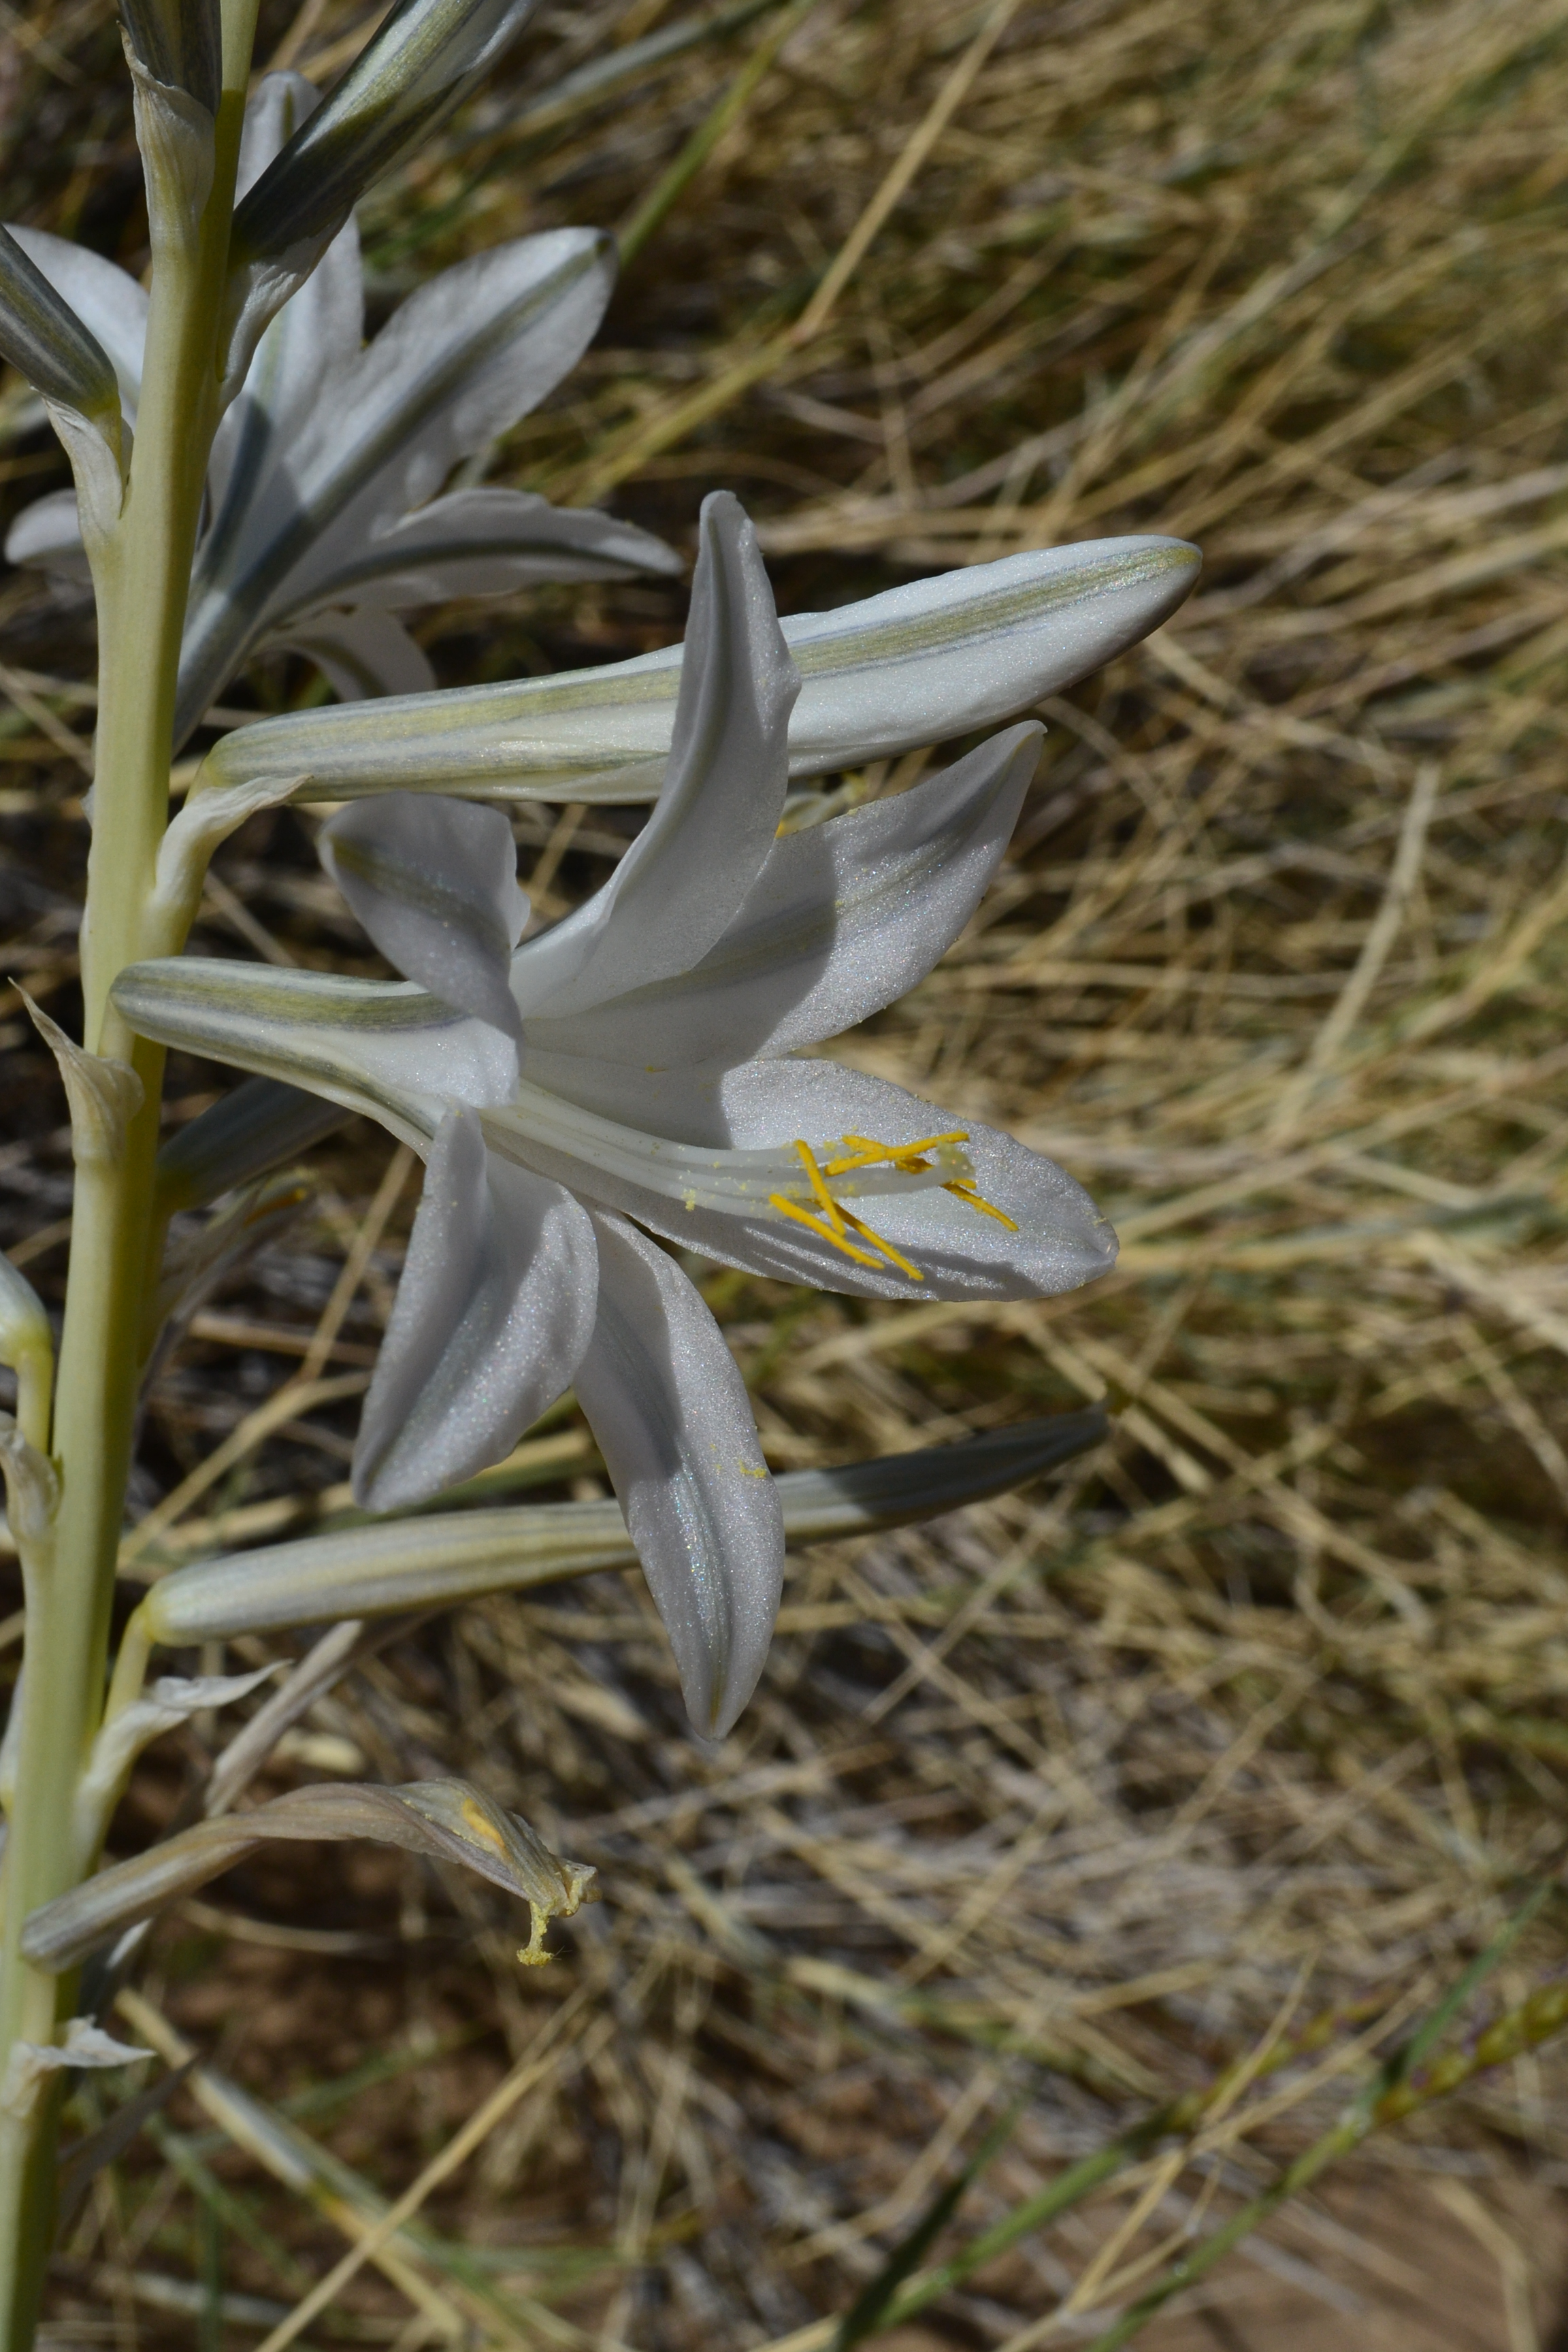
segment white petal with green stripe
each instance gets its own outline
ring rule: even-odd
[[[836,611],[783,618],[783,636],[804,683],[788,727],[791,774],[815,774],[975,731],[1011,717],[1096,667],[1158,626],[1188,593],[1199,572],[1198,551],[1182,541],[1143,536],[1017,555],[911,583]],[[656,798],[669,753],[683,658],[679,646],[617,665],[339,710],[285,715],[230,735],[209,754],[198,781],[205,785],[263,772],[310,773],[297,797],[339,799],[393,789],[430,790],[482,796],[626,802]]]

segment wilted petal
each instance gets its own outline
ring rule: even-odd
[[[1026,553],[918,582],[827,614],[785,617],[780,626],[804,681],[789,723],[791,775],[813,775],[994,726],[1087,673],[1161,624],[1192,589],[1201,562],[1197,551],[1182,541],[1151,537],[1106,541]],[[291,714],[250,727],[208,754],[211,775],[310,770],[335,798],[396,787],[569,800],[634,801],[656,797],[670,746],[682,652],[678,646],[616,666],[473,688],[371,709]]]
[[[772,847],[786,787],[786,728],[798,684],[784,644],[752,528],[732,495],[718,492],[705,499],[670,770],[652,817],[603,889],[574,914],[522,949],[513,964],[512,985],[525,1013],[568,1013],[684,970],[718,938],[751,888]]]
[[[301,1087],[375,1118],[421,1152],[428,1146],[452,1098],[480,1105],[505,1103],[515,1087],[517,1055],[513,1041],[492,1024],[467,1016],[412,984],[370,982],[336,975],[187,957],[159,960],[126,968],[113,982],[113,1000],[132,1027],[151,1038]]]
[[[17,224],[8,224],[9,235],[63,299],[106,352],[116,377],[126,420],[133,424],[139,398],[149,302],[148,294],[131,275],[92,250],[52,233]]]
[[[525,1823],[503,1811],[470,1784],[435,1780],[395,1790],[365,1783],[321,1783],[295,1790],[248,1811],[205,1821],[127,1861],[112,1865],[27,1916],[21,1941],[28,1959],[58,1973],[116,1933],[211,1880],[263,1843],[373,1840],[473,1870],[530,1905],[535,1929],[525,1958],[540,1960],[542,1930],[552,1916],[570,1916],[589,1895],[593,1870],[552,1854]]]
[[[1041,729],[1029,723],[992,739],[966,758],[904,794],[775,841],[758,880],[726,931],[700,961],[686,971],[566,1020],[531,1017],[529,1073],[540,1085],[573,1089],[573,1076],[555,1056],[573,1055],[634,1065],[646,1071],[780,1053],[839,1034],[900,997],[921,979],[968,923],[1005,849],[1038,757]]]
[[[315,583],[310,593],[324,601],[395,609],[463,597],[497,595],[539,583],[624,578],[644,571],[675,575],[685,568],[677,552],[646,531],[593,509],[556,508],[536,494],[488,486],[438,498],[348,552],[339,570]]]
[[[390,1509],[420,1500],[504,1457],[531,1421],[568,1386],[593,1331],[596,1277],[595,1240],[588,1214],[562,1189],[488,1154],[475,1113],[466,1108],[449,1112],[436,1138],[395,1307],[365,1403],[354,1460],[355,1496],[365,1508]]]
[[[752,1272],[852,1295],[901,1298],[1043,1297],[1068,1291],[1107,1272],[1115,1260],[1115,1236],[1083,1189],[1056,1164],[981,1121],[962,1117],[875,1077],[822,1059],[752,1062],[721,1074],[693,1072],[644,1073],[625,1066],[573,1061],[573,1076],[595,1081],[597,1096],[582,1087],[584,1108],[658,1136],[736,1151],[787,1150],[795,1138],[818,1149],[851,1133],[894,1144],[962,1131],[978,1193],[1010,1222],[1005,1223],[938,1187],[859,1199],[853,1205],[921,1271],[918,1283],[892,1267],[863,1266],[825,1238],[774,1213],[684,1206],[676,1193],[623,1171],[584,1163],[569,1180],[587,1198],[633,1217],[679,1244]],[[528,1163],[560,1176],[565,1160],[526,1141]]]
[[[285,625],[261,641],[268,649],[295,650],[312,661],[323,673],[341,702],[422,690],[435,686],[435,673],[426,655],[399,621],[390,612],[372,611],[321,611]]]
[[[761,1452],[746,1388],[716,1322],[690,1282],[664,1250],[622,1219],[599,1216],[594,1221],[599,1244],[599,1304],[593,1339],[574,1377],[577,1398],[594,1430],[676,1657],[689,1715],[699,1731],[716,1736],[729,1730],[749,1698],[765,1661],[782,1588],[784,1537],[780,1506]]]
[[[515,879],[516,852],[510,825],[503,813],[465,802],[395,793],[350,805],[329,821],[319,840],[322,861],[373,941],[396,968],[447,1003],[521,1037],[521,1021],[508,984],[509,958],[528,919],[529,906]]]

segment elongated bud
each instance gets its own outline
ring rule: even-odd
[[[147,1640],[175,1647],[315,1623],[433,1608],[637,1561],[637,1553],[617,1501],[599,1501],[459,1512],[397,1519],[194,1564],[160,1579],[140,1608],[135,1621]],[[1101,1441],[1108,1426],[1102,1411],[1093,1408],[994,1432],[960,1443],[825,1470],[785,1473],[776,1480],[787,1540],[798,1543],[862,1535],[962,1507],[1036,1476]]]
[[[0,357],[9,360],[43,396],[51,420],[71,462],[76,481],[82,537],[90,561],[101,547],[121,511],[129,446],[113,366],[100,342],[14,237],[0,228]]]
[[[300,127],[248,192],[236,213],[231,247],[230,331],[226,379],[237,383],[268,322],[310,270],[367,187],[464,98],[530,15],[535,0],[402,0],[326,101]]]
[[[121,0],[121,16],[128,47],[138,63],[159,83],[185,92],[210,114],[216,113],[220,89],[221,26],[217,0]]]
[[[16,1373],[18,1386],[17,1426],[26,1439],[40,1451],[47,1448],[53,1360],[52,1331],[45,1307],[28,1282],[8,1259],[0,1255],[0,1361]]]
[[[91,422],[113,420],[117,436],[120,410],[119,392],[112,364],[96,337],[8,232],[0,227],[0,354],[11,362],[46,400],[69,406]]]

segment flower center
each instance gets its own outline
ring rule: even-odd
[[[817,1233],[856,1263],[874,1268],[886,1261],[915,1282],[925,1279],[920,1269],[831,1192],[828,1181],[885,1166],[904,1176],[921,1176],[938,1172],[924,1154],[936,1151],[948,1161],[968,1139],[966,1130],[952,1132],[897,1146],[852,1133],[841,1138],[841,1151],[823,1163],[808,1142],[797,1138],[795,1144],[818,1209],[814,1211],[776,1191],[768,1196],[768,1205],[780,1214]],[[970,1173],[940,1179],[941,1188],[1016,1232],[1016,1222],[981,1195]]]

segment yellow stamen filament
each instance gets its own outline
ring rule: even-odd
[[[788,1218],[809,1227],[858,1264],[875,1268],[884,1259],[916,1283],[925,1278],[910,1261],[854,1213],[834,1199],[827,1189],[826,1176],[889,1159],[901,1166],[900,1157],[921,1148],[915,1146],[889,1149],[859,1138],[844,1139],[856,1148],[848,1161],[832,1161],[824,1171],[809,1144],[797,1138],[795,1146],[822,1214],[816,1214],[777,1193],[769,1196],[769,1205]],[[847,1225],[880,1254],[880,1259],[855,1246],[847,1235]]]
[[[967,1205],[1001,1222],[1010,1232],[1019,1231],[1018,1223],[1005,1213],[984,1198],[971,1181],[959,1180],[948,1183],[942,1187],[944,1191],[965,1202]]]
[[[837,1230],[825,1219],[790,1201],[782,1194],[775,1193],[768,1196],[768,1205],[788,1219],[805,1225],[838,1248],[856,1263],[871,1267],[879,1267],[881,1261],[868,1253],[855,1247],[846,1237],[841,1227]]]
[[[843,1214],[828,1192],[824,1174],[810,1146],[797,1138],[795,1147],[805,1169],[808,1181],[826,1219],[839,1239],[843,1236]],[[831,1172],[838,1172],[836,1164]]]
[[[841,1214],[849,1225],[885,1256],[895,1267],[915,1282],[923,1282],[924,1276],[910,1261],[852,1212],[841,1209]]]
[[[802,1223],[858,1264],[874,1267],[882,1262],[889,1263],[915,1282],[925,1277],[898,1249],[831,1194],[827,1181],[876,1166],[889,1166],[901,1174],[925,1174],[931,1165],[926,1154],[968,1141],[968,1131],[953,1131],[893,1146],[876,1139],[850,1133],[841,1139],[842,1149],[837,1156],[820,1164],[811,1145],[797,1138],[795,1144],[817,1208],[810,1210],[777,1192],[768,1196],[768,1205],[788,1219]],[[1010,1231],[1018,1231],[1016,1221],[983,1197],[971,1177],[951,1179],[940,1187],[978,1212],[996,1219]],[[851,1229],[880,1257],[857,1247],[848,1237]]]

